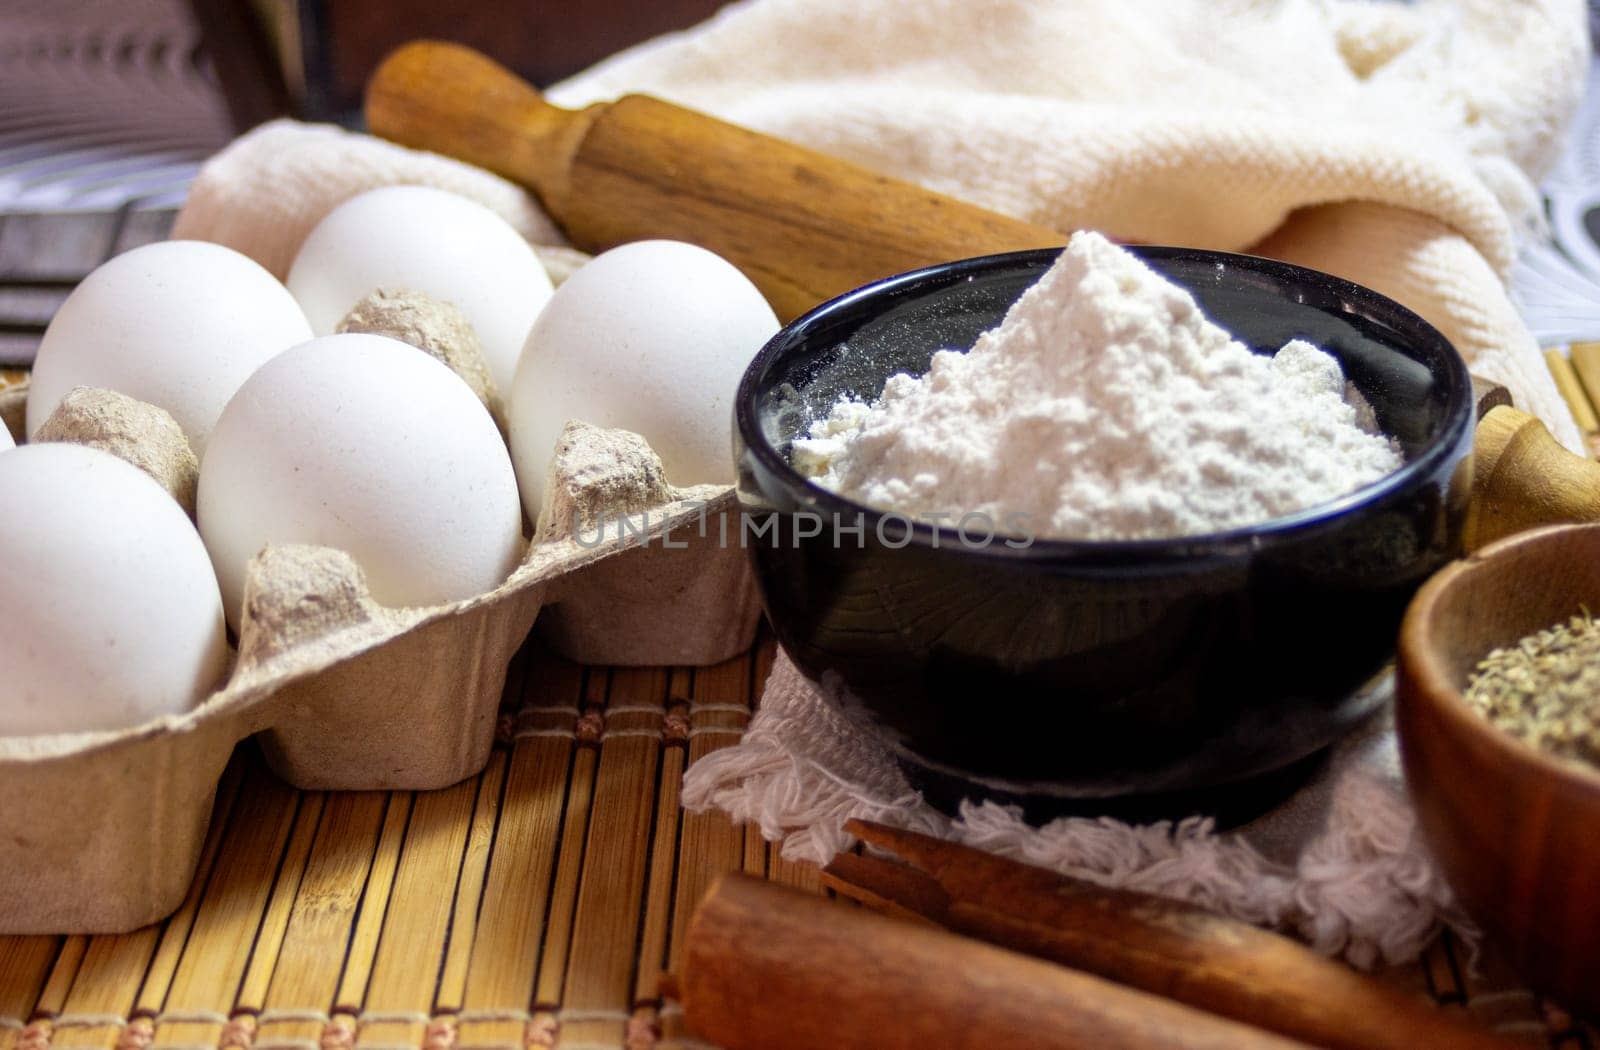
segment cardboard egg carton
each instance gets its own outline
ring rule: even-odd
[[[659,461],[635,435],[589,428],[582,436],[588,459],[554,465],[550,520],[570,512],[585,529],[544,528],[509,579],[485,595],[434,607],[394,609],[373,602],[356,562],[342,551],[310,546],[270,547],[251,563],[236,654],[224,684],[192,711],[120,731],[0,739],[0,934],[121,932],[161,919],[180,905],[195,871],[219,780],[235,743],[256,734],[272,767],[291,784],[306,789],[438,789],[480,772],[489,758],[508,664],[538,618],[553,649],[576,661],[627,665],[704,665],[730,658],[750,646],[760,610],[743,550],[722,540],[720,515],[736,515],[731,488],[672,489],[659,477]],[[25,386],[0,391],[0,418],[18,432]],[[652,485],[637,485],[640,463],[654,463]]]

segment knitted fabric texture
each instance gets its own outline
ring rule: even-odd
[[[1575,450],[1579,435],[1505,289],[1517,230],[1538,219],[1534,183],[1554,163],[1581,92],[1589,51],[1583,0],[1422,0],[1414,4],[1345,0],[883,0],[745,0],[701,27],[639,46],[551,90],[551,100],[573,106],[633,91],[655,94],[1061,231],[1090,228],[1135,241],[1249,251],[1331,272],[1395,297],[1441,329],[1479,375],[1508,385],[1520,406],[1539,415]]]
[[[282,281],[304,240],[325,214],[347,199],[370,189],[399,185],[430,185],[472,199],[498,214],[533,244],[553,277],[562,277],[585,258],[569,248],[559,231],[528,191],[487,171],[434,154],[408,149],[370,136],[348,132],[333,126],[277,120],[263,124],[237,139],[202,166],[175,221],[172,238],[214,241],[248,255]]]

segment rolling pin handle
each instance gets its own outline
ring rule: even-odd
[[[1470,551],[1524,529],[1550,524],[1600,521],[1600,464],[1563,449],[1540,420],[1510,407],[1500,406],[1489,411],[1478,425],[1474,445],[1474,481],[1464,538],[1465,548]]]
[[[406,44],[389,55],[372,75],[367,90],[364,115],[371,132],[405,146],[435,152],[480,166],[531,188],[553,214],[565,212],[573,158],[603,104],[576,111],[550,105],[536,89],[509,70],[470,48],[446,42],[424,40]]]

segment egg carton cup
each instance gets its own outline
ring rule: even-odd
[[[533,543],[506,582],[479,597],[426,608],[385,608],[372,600],[360,567],[343,551],[311,546],[269,547],[249,567],[237,652],[223,686],[192,710],[125,730],[0,739],[0,934],[122,932],[162,919],[180,905],[196,868],[221,774],[236,743],[257,734],[268,762],[289,784],[315,790],[419,790],[445,787],[481,771],[489,757],[509,662],[541,614],[542,635],[563,656],[589,663],[632,665],[704,665],[730,658],[750,646],[760,611],[744,551],[721,540],[719,516],[735,514],[732,490],[722,485],[665,491],[665,502],[621,507],[637,525]],[[25,389],[0,390],[0,419],[15,420]],[[605,510],[604,465],[591,509]],[[576,491],[597,479],[567,478]]]

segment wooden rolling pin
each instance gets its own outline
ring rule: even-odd
[[[673,983],[691,1032],[728,1050],[1042,1050],[1083,1047],[1110,1050],[1282,1050],[1303,1044],[1090,976],[923,925],[898,921],[735,873],[718,880],[696,911],[688,932],[681,972]]]
[[[915,268],[988,253],[1065,244],[1065,235],[1019,221],[831,157],[646,96],[633,95],[576,111],[554,107],[522,79],[470,48],[424,40],[406,45],[385,59],[368,84],[365,111],[369,129],[387,139],[471,162],[530,187],[575,245],[593,252],[645,237],[685,240],[713,250],[736,264],[757,284],[785,322],[827,299],[877,279]]]
[[[1513,533],[1541,525],[1600,521],[1600,463],[1572,453],[1558,443],[1541,421],[1512,407],[1491,408],[1478,423],[1474,446],[1474,481],[1463,546],[1470,551]]]

